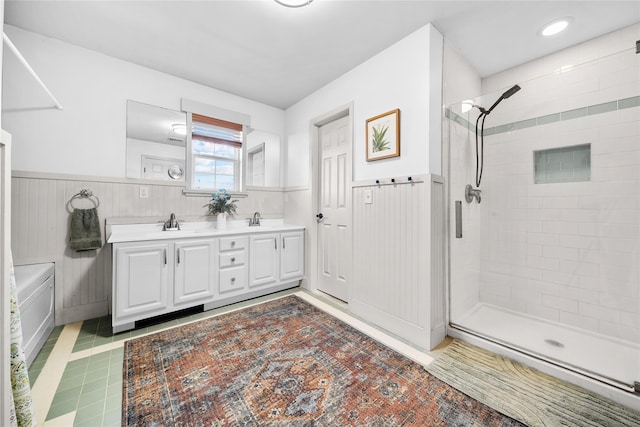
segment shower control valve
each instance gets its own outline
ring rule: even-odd
[[[481,201],[481,191],[479,188],[475,189],[470,185],[468,183],[465,188],[465,199],[467,203],[472,203],[475,198],[479,204]]]

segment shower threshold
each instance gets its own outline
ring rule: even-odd
[[[479,303],[457,322],[451,322],[453,327],[528,354],[628,391],[632,391],[634,382],[639,376],[640,345],[598,334],[484,303]]]

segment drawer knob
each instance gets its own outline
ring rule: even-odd
[[[232,277],[231,280],[232,283],[235,282],[236,278],[234,277]]]
[[[235,263],[236,258],[234,257],[232,257],[230,261],[233,263],[234,261]]]
[[[235,246],[236,242],[234,241],[232,241],[231,244],[231,246]]]

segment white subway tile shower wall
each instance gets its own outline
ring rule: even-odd
[[[481,264],[479,300],[591,331],[639,343],[639,311],[640,184],[640,112],[638,107],[624,105],[622,110],[607,108],[605,104],[583,116],[485,137],[485,164],[481,220],[475,227],[481,229]],[[516,122],[524,119],[640,95],[640,55],[612,55],[572,71],[527,82],[527,91],[516,95],[501,111],[500,122]],[[591,178],[589,182],[542,184],[534,184],[533,151],[587,143],[591,145]],[[510,108],[515,97],[522,97],[519,105],[528,105],[533,98],[532,107]],[[467,225],[467,233],[475,226]],[[498,124],[498,117],[491,117]]]

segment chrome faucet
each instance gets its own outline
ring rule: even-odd
[[[261,216],[259,212],[255,212],[253,215],[253,217],[249,219],[249,226],[260,226],[260,220]]]
[[[180,226],[179,223],[176,218],[174,213],[171,213],[169,220],[168,219],[165,223],[164,221],[163,231],[169,231],[180,230]]]

